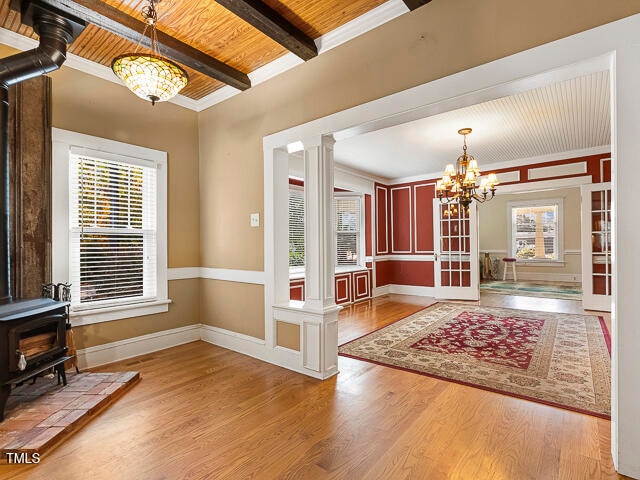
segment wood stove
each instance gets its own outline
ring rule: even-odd
[[[4,410],[12,385],[23,382],[53,367],[58,374],[60,380],[66,385],[64,362],[72,357],[67,356],[66,335],[66,326],[68,315],[68,303],[45,298],[11,302],[0,307],[0,421],[4,420]]]
[[[8,113],[8,88],[23,81],[47,74],[59,68],[66,59],[66,47],[84,30],[85,22],[59,11],[59,2],[51,0],[11,0],[9,8],[20,12],[21,23],[31,26],[39,36],[40,43],[35,49],[0,59],[0,371],[0,421],[4,420],[4,410],[12,385],[23,382],[50,368],[54,368],[66,386],[64,363],[68,359],[66,341],[66,326],[68,315],[68,303],[46,298],[15,300],[11,296],[10,201],[10,169],[8,135],[9,126]],[[42,278],[40,283],[45,283],[50,279]]]

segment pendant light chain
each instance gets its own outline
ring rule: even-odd
[[[183,68],[161,55],[157,34],[157,23],[158,15],[155,6],[156,0],[148,0],[149,4],[142,9],[142,16],[146,25],[134,52],[117,57],[112,63],[112,69],[131,91],[141,98],[150,101],[154,106],[156,102],[168,100],[176,95],[189,82],[188,74]],[[151,54],[137,53],[150,27],[151,30],[149,34]]]

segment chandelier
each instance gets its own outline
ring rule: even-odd
[[[442,179],[438,180],[436,186],[436,193],[441,202],[446,204],[457,203],[466,208],[475,200],[481,203],[493,198],[495,194],[496,188],[499,182],[495,173],[490,173],[487,177],[482,179],[480,185],[477,184],[480,173],[477,161],[472,155],[467,154],[466,136],[472,132],[472,128],[464,128],[457,131],[464,137],[463,154],[457,159],[455,167],[450,163],[446,167]]]
[[[114,72],[134,94],[143,99],[151,101],[152,105],[173,98],[188,82],[188,74],[183,68],[160,55],[157,43],[157,12],[154,6],[162,0],[149,0],[149,5],[142,9],[142,16],[145,22],[145,28],[134,52],[118,56],[113,61],[111,67]],[[150,27],[151,54],[137,53],[143,38]]]

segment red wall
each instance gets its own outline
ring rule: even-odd
[[[397,255],[407,256],[430,255],[434,253],[433,224],[433,200],[436,196],[435,185],[437,179],[391,185],[375,184],[376,197],[375,201],[376,209],[375,220],[376,256]],[[506,182],[502,184],[529,183],[581,176],[591,175],[593,183],[610,181],[610,168],[609,153],[500,169],[495,171],[497,174],[518,171],[520,175],[520,182]],[[391,284],[434,287],[434,262],[420,260],[404,260],[386,259],[375,261],[376,277],[375,288]],[[587,162],[586,173],[551,177],[534,180],[528,180],[528,169],[542,167],[570,164],[580,162]],[[496,193],[500,194],[500,186]]]

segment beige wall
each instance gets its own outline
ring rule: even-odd
[[[435,0],[427,5],[400,17],[356,39],[205,111],[199,117],[201,204],[201,238],[203,266],[235,269],[264,270],[263,229],[250,229],[248,216],[252,212],[263,212],[263,163],[262,138],[266,135],[527,49],[640,12],[640,3],[623,0],[604,2],[593,0],[514,2],[510,0]],[[203,296],[203,304],[225,302],[223,296]],[[256,329],[264,319],[255,317]],[[239,328],[230,323],[231,330]]]
[[[169,297],[172,301],[166,313],[100,323],[74,328],[74,336],[77,348],[85,348],[166,330],[182,327],[199,323],[200,291],[199,279],[190,279],[186,280],[169,281]]]
[[[480,254],[488,250],[492,251],[491,256],[503,257],[508,251],[508,230],[511,226],[508,222],[507,205],[510,202],[526,201],[548,199],[563,199],[563,250],[581,250],[580,188],[569,188],[549,191],[514,194],[501,194],[498,189],[498,195],[489,202],[480,205],[478,210]],[[517,265],[518,273],[552,274],[573,274],[577,276],[575,281],[579,281],[581,272],[581,254],[565,253],[564,260],[564,266],[533,266]]]
[[[206,279],[202,279],[200,287],[202,303],[201,308],[201,317],[202,323],[261,339],[265,339],[264,322],[264,287],[260,285]]]
[[[300,326],[282,322],[276,322],[276,345],[298,351],[300,351]]]
[[[199,245],[199,202],[197,113],[170,103],[160,103],[155,106],[138,98],[121,85],[106,81],[70,68],[64,68],[51,74],[53,81],[53,127],[64,129],[168,152],[168,267],[200,266]]]
[[[136,97],[122,86],[66,67],[51,74],[53,87],[53,126],[59,128],[161,150],[168,152],[168,267],[187,267],[200,265],[199,227],[198,134],[196,112],[168,103],[162,103],[155,106]],[[169,298],[173,301],[167,313],[77,327],[74,331],[78,348],[84,348],[192,324],[200,323],[200,283],[198,279],[169,281]],[[0,58],[10,55],[18,51],[0,44]]]

